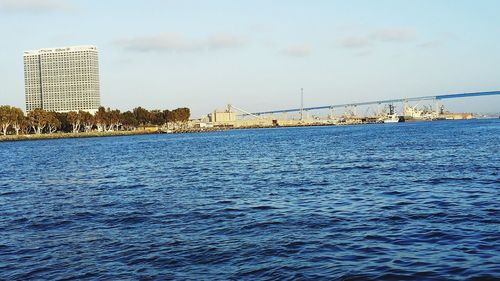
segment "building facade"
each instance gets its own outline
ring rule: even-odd
[[[71,47],[44,49],[24,52],[24,66],[25,88],[26,107],[27,113],[38,108],[48,111],[62,112],[77,111],[81,110],[95,113],[100,106],[100,90],[98,56],[98,52],[96,46],[77,46]]]
[[[214,112],[208,115],[209,121],[210,122],[214,123],[221,122],[232,122],[236,121],[236,113],[228,110],[223,112],[218,111],[214,111]]]

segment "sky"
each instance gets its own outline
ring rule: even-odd
[[[24,108],[23,50],[80,45],[96,45],[99,51],[102,106],[127,110],[140,106],[150,109],[190,107],[194,117],[224,108],[228,103],[251,112],[300,107],[300,89],[304,88],[304,106],[317,106],[395,98],[500,90],[500,1],[490,0],[220,0],[0,0],[0,103]],[[500,96],[456,100],[446,104],[451,110],[471,112],[500,112]]]

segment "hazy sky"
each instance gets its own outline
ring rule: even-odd
[[[500,90],[500,1],[494,0],[348,0],[149,0],[0,0],[0,104],[8,104],[24,108],[24,93],[22,55],[24,50],[75,45],[97,45],[99,52],[102,105],[125,110],[141,105],[151,109],[189,106],[197,116],[230,103],[250,111],[298,107],[300,103],[300,87],[305,88],[305,106],[313,106],[380,99],[466,92]],[[449,105],[455,110],[476,111],[499,111],[500,98],[496,96],[461,100]]]

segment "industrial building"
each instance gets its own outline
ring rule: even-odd
[[[212,113],[208,115],[209,122],[214,123],[228,123],[235,122],[236,120],[236,113],[232,110],[230,106],[227,110],[223,111],[218,111],[216,110]]]
[[[94,46],[76,46],[72,47],[53,48],[28,51],[24,51],[24,66],[25,88],[26,107],[27,113],[38,108],[49,111],[62,112],[77,111],[81,110],[95,113],[100,106],[100,90],[98,56],[98,49]]]

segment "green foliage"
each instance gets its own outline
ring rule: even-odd
[[[122,124],[125,130],[131,130],[135,128],[139,125],[139,123],[136,118],[134,113],[130,111],[125,111],[127,112],[122,113],[120,117],[120,121]]]
[[[55,132],[60,128],[62,124],[60,120],[57,118],[58,114],[60,114],[62,119],[64,119],[65,122],[67,122],[64,113],[48,112],[47,113],[47,132],[51,134]]]
[[[78,115],[80,118],[81,124],[83,125],[85,133],[86,132],[90,132],[94,126],[95,122],[95,119],[93,115],[88,112],[79,110]]]
[[[82,131],[89,132],[93,130],[102,131],[134,130],[138,127],[153,126],[163,126],[172,123],[177,125],[186,123],[190,117],[190,112],[189,108],[179,108],[172,110],[150,110],[140,107],[135,108],[131,111],[121,113],[120,110],[100,107],[97,112],[93,115],[85,111],[61,113],[52,112],[48,112],[42,109],[36,109],[31,111],[26,117],[21,109],[5,105],[0,107],[0,129],[3,134],[22,132],[24,134],[31,132],[36,134],[49,133],[53,133],[57,131],[78,133]]]
[[[3,134],[4,135],[6,135],[9,129],[9,128],[13,128],[16,132],[16,134],[19,130],[18,128],[24,117],[24,113],[18,108],[5,105],[4,106],[0,106],[0,127]]]
[[[151,110],[149,114],[149,118],[148,122],[153,125],[163,125],[165,122],[166,124],[165,119],[163,115],[163,112],[159,110]]]
[[[70,132],[72,128],[72,124],[69,121],[68,117],[69,113],[60,113],[54,112],[54,117],[58,120],[60,124],[59,129],[64,132]]]
[[[148,125],[163,125],[169,123],[180,123],[187,122],[190,117],[190,108],[178,108],[171,111],[169,110],[153,110],[149,111],[141,107],[136,107],[133,111],[134,116],[137,121],[139,125],[143,126]]]
[[[28,121],[35,134],[41,134],[46,127],[49,121],[49,117],[46,111],[42,109],[35,109],[28,114]]]
[[[150,115],[149,111],[141,107],[138,107],[133,109],[133,113],[135,117],[139,124],[143,126],[149,123],[147,122],[150,122]]]
[[[11,111],[11,115],[10,113],[12,123],[11,124],[12,127],[15,131],[16,135],[19,135],[19,131],[27,127],[27,121],[23,111],[20,109],[12,106]]]

